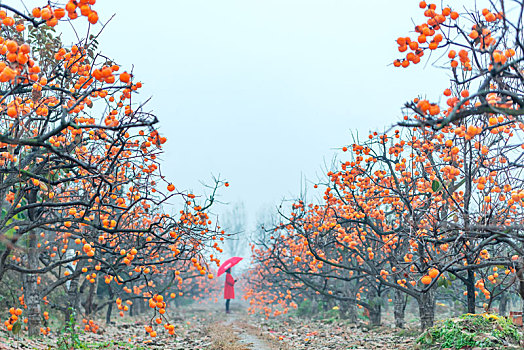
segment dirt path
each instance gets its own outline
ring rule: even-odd
[[[390,327],[383,327],[375,329],[368,328],[364,323],[357,325],[341,320],[323,320],[303,319],[291,316],[273,319],[266,319],[260,316],[248,315],[245,309],[240,307],[231,314],[225,315],[222,310],[215,310],[213,317],[208,319],[210,331],[208,335],[214,343],[206,349],[213,350],[307,350],[311,349],[326,350],[351,349],[368,350],[404,350],[413,349],[417,332],[413,330],[404,330],[400,332]]]
[[[226,325],[230,326],[235,333],[238,338],[238,343],[242,345],[247,349],[266,350],[271,350],[278,349],[281,347],[275,347],[275,345],[270,343],[261,337],[261,333],[257,334],[258,327],[253,326],[248,322],[247,318],[239,316],[238,314],[231,314],[227,316]]]
[[[233,330],[238,334],[236,335],[240,338],[239,343],[244,345],[249,349],[265,350],[269,350],[274,349],[268,346],[267,342],[255,335],[247,332],[244,329],[234,325]]]

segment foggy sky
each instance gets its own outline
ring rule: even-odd
[[[94,7],[102,21],[93,28],[97,30],[115,13],[99,40],[101,51],[128,70],[133,66],[136,79],[143,81],[141,100],[153,97],[145,109],[155,113],[161,121],[161,133],[168,138],[165,150],[163,172],[178,188],[204,192],[200,182],[211,183],[213,175],[228,180],[232,186],[220,192],[220,201],[227,203],[244,202],[251,226],[260,211],[273,208],[284,198],[297,198],[304,178],[315,183],[340,148],[352,143],[352,132],[366,138],[369,131],[387,129],[402,117],[400,108],[409,99],[426,96],[437,101],[449,83],[447,72],[432,67],[425,55],[421,64],[404,69],[392,67],[391,62],[402,55],[397,50],[396,37],[413,34],[413,18],[418,24],[424,20],[418,1],[288,0],[182,0],[162,1],[98,0]],[[219,214],[227,211],[227,205],[218,205],[212,212]],[[309,194],[315,195],[310,185]]]
[[[222,190],[220,200],[226,203],[244,202],[252,225],[261,210],[274,208],[284,198],[294,198],[299,195],[302,177],[315,182],[340,147],[352,143],[351,131],[367,137],[369,130],[384,130],[400,119],[402,103],[423,93],[438,99],[450,80],[445,73],[422,65],[405,69],[394,68],[390,63],[402,54],[397,52],[396,37],[408,35],[413,29],[411,18],[424,19],[416,1],[237,0],[145,1],[101,0],[95,4],[103,21],[116,13],[101,37],[101,49],[124,66],[134,65],[134,73],[144,84],[142,98],[153,96],[148,108],[160,118],[162,133],[168,137],[163,167],[165,175],[178,187],[203,192],[200,181],[210,183],[212,174],[228,180],[232,186]],[[219,214],[228,210],[223,204],[213,210]]]

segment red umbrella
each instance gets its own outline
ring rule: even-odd
[[[223,274],[225,271],[239,263],[239,262],[244,259],[241,257],[232,257],[224,262],[219,268],[217,275],[217,277]]]

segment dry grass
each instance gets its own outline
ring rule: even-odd
[[[231,328],[230,326],[220,323],[216,323],[209,326],[206,331],[212,342],[208,350],[249,350],[249,348],[243,345],[238,343],[239,339]]]

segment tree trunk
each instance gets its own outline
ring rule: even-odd
[[[135,303],[132,303],[129,307],[129,316],[131,317],[136,316],[136,310],[135,305],[136,307]]]
[[[94,305],[93,301],[95,293],[96,281],[95,283],[91,283],[90,282],[86,300],[83,304],[86,316],[87,315],[88,316],[93,313],[96,309],[96,305]]]
[[[518,264],[516,274],[519,280],[519,285],[517,290],[524,301],[524,259],[524,258],[520,257],[518,260]],[[523,301],[523,306],[524,304],[524,302]]]
[[[418,300],[419,306],[419,313],[421,325],[421,329],[424,330],[428,328],[433,326],[434,320],[435,304],[434,289],[431,289],[427,292],[422,294]]]
[[[81,276],[77,276],[72,279],[66,283],[67,291],[67,308],[65,314],[65,324],[69,324],[71,315],[77,309],[78,305],[78,295],[79,297],[78,288],[80,277]],[[76,266],[71,264],[72,265],[67,266],[71,273],[74,273],[76,269],[80,269],[83,268],[84,262],[83,260],[79,260]]]
[[[329,310],[329,299],[326,297],[324,297],[322,301],[323,301],[322,304],[323,311],[325,312]]]
[[[395,326],[398,328],[404,328],[405,324],[405,311],[407,303],[407,297],[403,292],[399,290],[395,290],[394,299],[394,310]]]
[[[113,302],[112,302],[108,304],[108,307],[106,313],[106,324],[111,324],[111,319],[113,306]]]
[[[41,314],[40,297],[38,291],[37,276],[34,274],[26,274],[23,279],[24,285],[24,299],[27,306],[27,313],[29,336],[36,336],[40,334],[41,318]],[[32,232],[29,236],[28,247],[28,266],[30,269],[34,269],[38,268],[38,260],[37,241],[36,234]]]
[[[139,310],[138,314],[142,314],[146,312],[146,309],[147,307],[144,299],[140,298],[142,299],[138,299]],[[177,308],[178,306],[177,302],[176,300],[179,298],[176,298],[175,301],[176,306]]]
[[[352,323],[356,323],[357,319],[357,312],[356,305],[354,302],[350,301],[345,301],[347,302],[342,302],[340,306],[340,315],[342,319],[346,319]]]
[[[508,301],[507,293],[503,292],[501,296],[499,306],[499,315],[504,316],[506,316],[507,311],[507,307]]]
[[[372,306],[368,309],[369,313],[369,317],[371,325],[376,326],[380,326],[381,324],[381,305],[377,303],[378,304],[376,304]]]
[[[467,312],[470,313],[475,314],[475,278],[473,270],[468,270],[467,281]]]
[[[106,314],[106,324],[111,324],[111,317],[113,305],[114,302],[110,302],[108,305],[107,311]],[[113,301],[112,300],[114,296],[114,293],[111,287],[109,285],[109,300]]]
[[[370,322],[372,326],[380,326],[381,322],[381,301],[380,297],[375,289],[370,288],[369,295],[368,294],[369,300],[368,302],[370,306],[368,309]]]

